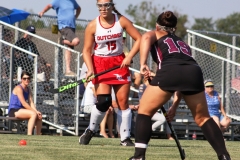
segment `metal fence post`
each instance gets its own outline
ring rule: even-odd
[[[232,64],[232,78],[235,78],[236,76],[236,71],[237,67],[236,69],[237,66]],[[232,52],[232,61],[236,62],[236,51],[233,47]],[[233,36],[232,39],[232,45],[235,46],[236,46],[236,36]]]
[[[38,67],[37,69],[38,65],[38,56],[34,58],[34,75],[33,80],[34,78],[33,85],[33,94],[34,94],[33,96],[35,107],[37,103],[37,74],[38,72],[37,71]]]
[[[76,90],[77,94],[76,92],[76,111],[75,126],[75,135],[79,136],[78,135],[79,133],[77,132],[79,132],[78,128],[79,128],[78,124],[79,118],[79,112],[80,100],[79,102],[80,94],[80,86],[78,86]],[[80,70],[79,72],[80,64],[80,55],[78,52],[77,59],[77,80],[81,79],[80,78]]]
[[[15,50],[12,46],[11,48],[10,55],[10,72],[9,76],[10,80],[9,85],[9,103],[10,101],[11,93],[13,89],[14,85],[13,86],[14,71],[15,66],[14,61],[14,54]]]
[[[54,88],[58,88],[59,86],[59,72],[60,74],[59,69],[60,67],[59,66],[60,54],[62,53],[62,49],[61,48],[56,46],[55,49],[54,64]],[[59,124],[58,118],[59,112],[59,96],[58,94],[54,94],[54,121],[53,119],[54,123],[55,124]]]
[[[196,46],[196,36],[194,35],[192,35],[192,44],[195,48]],[[196,51],[194,50],[192,50],[192,56],[195,60],[196,56],[195,58],[196,54]]]
[[[231,89],[231,65],[228,61],[227,63],[226,70],[226,86],[225,84],[226,88],[226,113],[229,113],[230,109],[230,97],[231,91],[230,93]],[[227,59],[230,60],[231,60],[231,48],[227,47]]]
[[[225,86],[226,80],[225,82],[226,72],[225,68],[226,66],[226,62],[224,61],[222,61],[222,70],[221,85],[221,92],[222,96],[221,101],[224,106],[226,106],[225,102],[226,102],[225,98],[226,100],[225,93],[226,95],[226,90]]]
[[[3,45],[4,44],[0,43],[0,84],[3,84],[1,83],[2,81],[2,68],[3,54],[2,55],[3,49]],[[3,25],[0,25],[0,39],[3,39],[3,31],[4,33],[3,29],[4,29]]]

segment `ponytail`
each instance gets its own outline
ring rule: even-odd
[[[113,11],[118,15],[122,16],[122,14],[116,9],[114,5],[113,6]]]

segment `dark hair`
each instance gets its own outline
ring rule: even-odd
[[[22,71],[21,76],[22,79],[24,75],[26,75],[30,77],[31,77],[31,74],[30,73],[26,71]]]
[[[173,28],[176,27],[177,23],[177,18],[172,11],[168,11],[161,13],[158,17],[156,22],[158,22],[156,23],[162,26]]]
[[[113,10],[116,14],[121,16],[122,14],[115,8],[115,4],[113,4]]]

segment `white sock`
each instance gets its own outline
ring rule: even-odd
[[[132,116],[131,109],[129,108],[125,110],[118,110],[117,117],[119,127],[120,131],[121,141],[125,140],[126,138],[130,137],[131,123]]]
[[[104,117],[106,112],[102,112],[97,109],[95,104],[93,108],[92,108],[90,120],[89,127],[90,130],[94,132],[97,132],[99,128],[100,124]]]

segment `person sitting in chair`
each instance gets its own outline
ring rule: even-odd
[[[29,72],[23,71],[21,75],[21,83],[14,88],[11,95],[8,109],[9,113],[8,112],[9,117],[15,117],[19,119],[28,120],[28,128],[27,135],[32,135],[34,127],[36,126],[36,133],[37,135],[41,135],[42,123],[42,114],[36,108],[34,104],[29,85],[30,84],[31,76]]]
[[[225,132],[226,130],[229,126],[231,121],[229,117],[227,117],[226,112],[225,112],[223,104],[222,105],[221,100],[217,91],[214,90],[214,84],[212,80],[207,80],[204,82],[205,86],[205,94],[207,102],[208,108],[209,113],[210,115],[220,128],[222,132]]]

